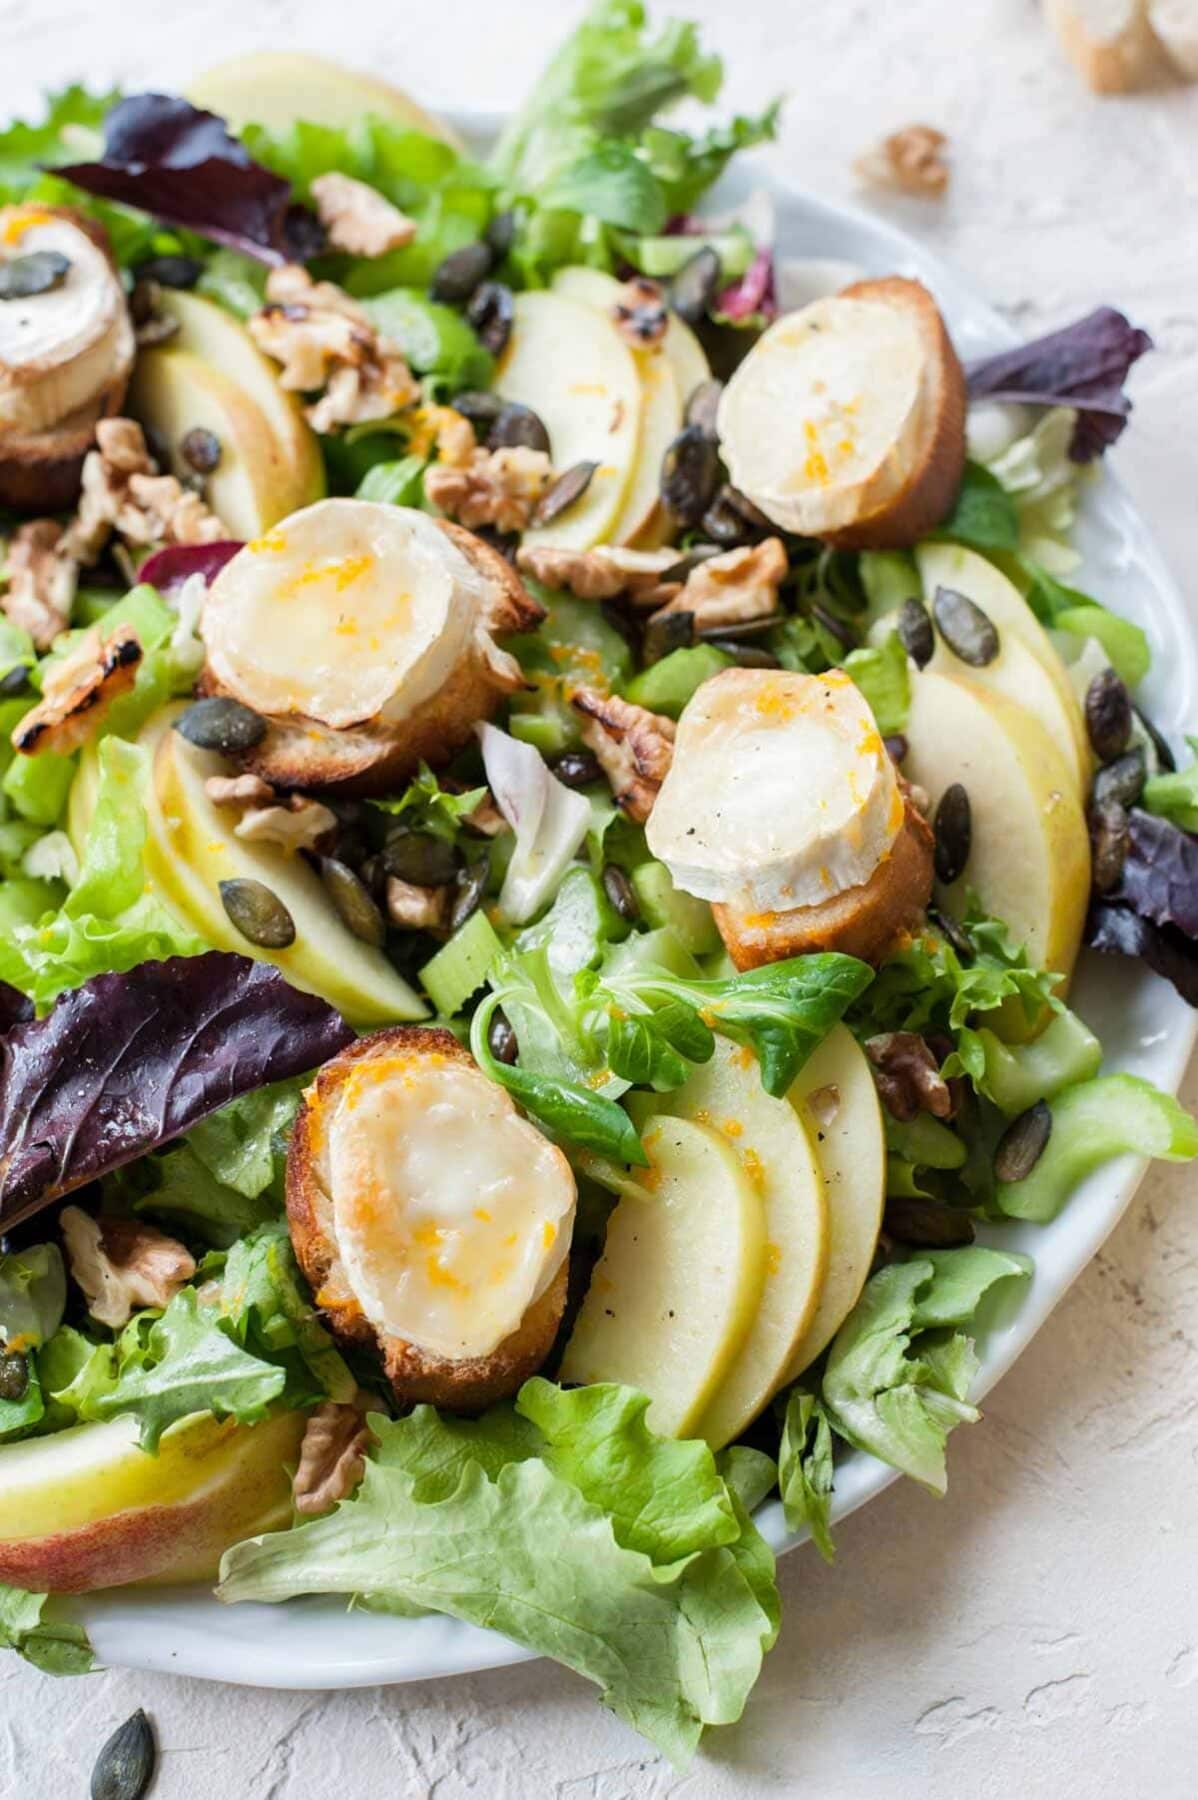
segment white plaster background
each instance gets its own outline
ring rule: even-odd
[[[790,1793],[826,1800],[1004,1800],[1069,1795],[1071,1800],[1191,1800],[1198,1791],[1198,1279],[1191,1172],[1152,1172],[1125,1222],[991,1400],[983,1424],[954,1436],[946,1501],[898,1484],[842,1528],[836,1569],[803,1550],[781,1564],[785,1625],[741,1726],[716,1735],[687,1774],[673,1773],[566,1672],[544,1663],[404,1688],[326,1695],[256,1692],[114,1671],[74,1684],[53,1683],[5,1657],[0,1668],[0,1795],[43,1800],[84,1794],[95,1750],[137,1704],[153,1713],[163,1752],[155,1799],[396,1800],[745,1800]],[[771,0],[677,0],[671,9],[701,18],[729,62],[727,103],[749,109],[783,86],[792,95],[775,165],[795,181],[834,198],[853,194],[850,159],[884,129],[926,118],[951,134],[956,170],[943,208],[895,203],[901,223],[926,236],[1029,331],[1111,300],[1152,331],[1159,351],[1136,375],[1137,416],[1117,462],[1182,578],[1194,590],[1198,453],[1198,88],[1112,102],[1087,97],[1046,36],[1034,0]],[[30,106],[40,85],[73,77],[168,84],[215,57],[263,45],[321,49],[391,75],[429,103],[501,107],[521,94],[550,42],[581,10],[577,0],[369,0],[329,7],[326,0],[0,0],[0,109]]]

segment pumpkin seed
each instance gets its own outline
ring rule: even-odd
[[[449,254],[439,265],[433,275],[429,290],[432,300],[452,304],[461,304],[467,301],[489,274],[494,260],[494,253],[490,245],[482,240],[468,244]]]
[[[531,516],[532,526],[542,526],[557,518],[575,504],[587,490],[599,465],[597,461],[580,461],[563,472],[538,501]]]
[[[13,1351],[0,1353],[0,1400],[14,1402],[21,1400],[27,1391],[29,1380],[29,1365],[26,1357],[21,1352]]]
[[[672,610],[649,620],[645,628],[641,649],[642,661],[647,666],[657,662],[676,649],[690,647],[694,641],[694,613]]]
[[[903,602],[898,614],[897,627],[898,635],[903,647],[919,669],[925,668],[935,653],[935,636],[931,618],[926,608],[918,598],[910,597]]]
[[[447,885],[455,880],[458,869],[458,860],[452,845],[445,840],[427,833],[415,832],[400,828],[389,833],[382,851],[382,863],[387,874],[417,887],[438,887]]]
[[[777,657],[767,650],[757,645],[734,641],[721,641],[720,648],[733,657],[737,665],[744,668],[775,669],[781,666]]]
[[[677,270],[668,287],[668,298],[671,309],[690,326],[697,326],[705,317],[718,290],[721,277],[720,257],[711,245],[704,245]]]
[[[0,302],[35,297],[61,287],[72,265],[69,258],[57,251],[43,250],[16,257],[0,264]]]
[[[494,421],[488,434],[487,442],[488,448],[525,447],[551,454],[549,434],[543,422],[533,409],[516,402],[509,402],[503,406]]]
[[[896,765],[901,765],[909,752],[909,745],[907,737],[902,733],[894,733],[884,738],[883,743],[888,755]]]
[[[518,1054],[518,1044],[515,1032],[502,1011],[496,1011],[491,1020],[488,1030],[488,1047],[492,1055],[498,1062],[511,1065],[516,1062]]]
[[[220,897],[226,913],[234,927],[250,942],[260,947],[276,949],[286,948],[295,941],[296,934],[294,922],[288,909],[273,891],[263,883],[249,878],[235,878],[219,882]]]
[[[811,617],[838,644],[845,650],[851,650],[857,647],[858,640],[851,626],[836,614],[817,601],[811,604]]]
[[[999,655],[1000,643],[998,631],[983,610],[967,596],[949,588],[938,587],[933,598],[933,612],[936,625],[949,648],[960,660],[973,667],[985,667]]]
[[[683,423],[688,426],[696,426],[714,440],[718,437],[717,424],[718,408],[725,384],[713,377],[700,383],[689,396],[684,412]]]
[[[951,884],[959,877],[967,865],[971,848],[972,824],[969,796],[961,783],[952,783],[944,792],[937,807],[934,822],[934,864],[937,877],[944,884]]]
[[[475,427],[476,433],[490,429],[503,411],[505,403],[499,395],[481,390],[465,390],[454,397],[451,405]]]
[[[186,290],[194,287],[203,271],[204,265],[197,259],[186,256],[170,254],[147,259],[135,265],[132,271],[136,281],[149,281],[167,289]]]
[[[1141,796],[1147,773],[1146,760],[1142,746],[1135,746],[1097,772],[1091,790],[1091,802],[1096,807],[1112,801],[1125,808],[1136,805]]]
[[[1091,744],[1099,761],[1105,764],[1111,762],[1127,749],[1132,726],[1132,709],[1129,694],[1125,684],[1113,669],[1108,668],[1093,678],[1087,688],[1084,707],[1087,729]]]
[[[974,946],[963,926],[951,914],[929,905],[926,916],[953,950],[962,964],[969,965],[974,961],[975,953]]]
[[[580,789],[602,780],[602,770],[597,758],[589,750],[568,750],[557,757],[551,764],[552,772],[558,780],[571,789]]]
[[[697,426],[687,424],[670,445],[663,459],[660,483],[661,496],[667,509],[678,523],[688,526],[697,525],[713,499],[720,481],[720,466],[717,446],[707,434]]]
[[[884,1217],[884,1230],[892,1238],[901,1243],[915,1247],[950,1248],[968,1245],[974,1241],[975,1229],[973,1219],[962,1210],[916,1196],[893,1196],[887,1199]]]
[[[324,886],[341,920],[355,937],[378,948],[383,944],[386,934],[386,926],[381,912],[362,879],[342,861],[332,857],[323,857],[320,863],[320,872]]]
[[[1040,1100],[1013,1121],[1000,1138],[994,1156],[994,1173],[999,1181],[1013,1182],[1025,1179],[1036,1165],[1048,1142],[1052,1131],[1052,1114],[1047,1102]]]
[[[201,475],[208,475],[217,468],[221,460],[222,450],[221,439],[213,432],[203,427],[194,427],[185,434],[180,445],[180,454],[191,469]]]
[[[490,858],[485,856],[458,874],[458,889],[450,911],[449,922],[451,930],[456,931],[476,912],[485,894],[490,871]]]
[[[604,893],[620,917],[634,924],[640,917],[640,909],[635,892],[625,871],[614,863],[604,864],[601,877]]]
[[[233,699],[221,696],[199,700],[189,707],[174,721],[174,727],[190,742],[202,749],[227,754],[237,754],[251,749],[261,742],[267,732],[267,723],[261,716]]]
[[[729,485],[725,484],[718,490],[711,504],[702,515],[700,526],[704,533],[723,551],[752,541],[760,532],[760,527],[746,512],[747,502]]]
[[[0,698],[19,697],[32,689],[29,677],[29,666],[23,663],[17,663],[0,678]]]
[[[1092,885],[1099,894],[1109,893],[1118,885],[1122,875],[1129,844],[1129,818],[1126,808],[1116,800],[1107,800],[1092,806],[1089,817],[1092,858]]]
[[[100,1752],[92,1772],[90,1787],[91,1800],[141,1800],[148,1790],[155,1772],[156,1754],[153,1732],[144,1710],[138,1709],[106,1742]]]
[[[466,307],[466,317],[482,345],[494,356],[500,356],[509,341],[514,321],[514,304],[512,292],[506,285],[493,281],[484,281],[473,293]]]
[[[508,254],[515,239],[517,224],[517,218],[514,210],[509,209],[494,215],[485,232],[485,238],[497,261]]]

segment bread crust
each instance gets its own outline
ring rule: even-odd
[[[469,738],[476,722],[491,716],[502,698],[523,683],[518,667],[503,668],[476,639],[444,685],[410,715],[390,725],[373,721],[339,730],[305,716],[269,717],[266,735],[256,747],[239,759],[243,767],[276,787],[315,790],[335,789],[349,798],[390,792],[424,763],[444,765]],[[491,586],[493,599],[482,622],[488,634],[496,636],[532,629],[544,616],[544,608],[529,594],[515,569],[493,546],[449,520],[434,521]],[[198,684],[198,693],[211,696],[229,691],[205,669]]]
[[[403,1340],[379,1333],[363,1313],[347,1279],[338,1250],[320,1126],[321,1115],[358,1062],[380,1056],[429,1055],[475,1067],[470,1054],[449,1031],[441,1027],[405,1026],[384,1029],[362,1038],[324,1065],[304,1097],[289,1146],[286,1177],[286,1206],[292,1240],[299,1263],[334,1336],[351,1346],[377,1347],[397,1398],[404,1403],[428,1402],[454,1411],[475,1412],[511,1394],[542,1365],[553,1343],[565,1308],[569,1258],[565,1259],[546,1291],[530,1306],[519,1326],[488,1357],[460,1359],[440,1357]]]
[[[931,896],[933,881],[933,834],[927,821],[904,792],[905,818],[888,855],[882,860],[867,883],[848,890],[823,903],[779,913],[754,914],[722,903],[712,905],[715,921],[734,965],[743,971],[794,956],[834,950],[877,965],[898,938],[919,920]]]
[[[893,276],[853,283],[839,297],[899,306],[913,315],[927,355],[930,375],[918,424],[916,462],[897,491],[882,491],[874,504],[866,497],[864,511],[852,524],[823,534],[828,543],[844,549],[896,548],[915,544],[949,514],[959,489],[965,468],[965,425],[968,397],[965,375],[933,296],[920,281]]]

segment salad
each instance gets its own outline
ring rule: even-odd
[[[205,1581],[229,1604],[321,1593],[401,1617],[432,1611],[491,1627],[591,1678],[610,1707],[680,1763],[708,1726],[738,1719],[779,1624],[773,1557],[752,1516],[771,1492],[829,1561],[839,1459],[864,1452],[942,1494],[949,1431],[974,1419],[975,1336],[1023,1291],[1031,1261],[1003,1245],[1005,1220],[1052,1220],[1095,1166],[1125,1153],[1192,1159],[1198,1130],[1172,1097],[1102,1065],[1102,1045],[1067,1001],[1079,950],[1135,958],[1198,999],[1198,761],[1181,767],[1136,698],[1150,658],[1141,628],[1079,588],[1072,528],[1081,484],[1128,420],[1123,380],[1150,340],[1112,309],[963,369],[932,295],[918,282],[788,259],[763,196],[730,214],[703,200],[735,155],[772,137],[778,108],[685,131],[668,121],[675,101],[715,104],[722,70],[686,23],[651,27],[638,0],[598,0],[483,159],[393,87],[302,56],[249,57],[199,76],[188,96],[61,91],[0,145],[0,1643],[59,1673],[92,1663],[65,1595],[141,1581]]]

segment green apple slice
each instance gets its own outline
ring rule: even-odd
[[[425,1017],[428,1009],[378,949],[353,936],[335,912],[318,876],[303,858],[268,844],[246,842],[234,835],[230,814],[215,806],[204,791],[208,776],[228,773],[221,757],[198,749],[170,727],[178,707],[156,715],[141,736],[154,757],[146,858],[147,872],[166,899],[211,945],[274,962],[296,987],[320,994],[357,1026],[372,1026]],[[283,950],[266,950],[250,944],[229,920],[220,897],[219,882],[236,878],[258,880],[274,892],[290,912],[296,928],[295,943]]]
[[[236,56],[207,69],[190,81],[187,98],[227,120],[235,131],[256,122],[281,133],[300,121],[341,129],[357,125],[370,114],[399,127],[420,131],[462,150],[462,142],[454,131],[392,84],[318,55],[303,52],[267,51]]]
[[[754,1055],[719,1037],[711,1060],[696,1067],[683,1086],[655,1102],[655,1109],[712,1126],[727,1138],[764,1203],[767,1244],[764,1285],[748,1335],[720,1382],[695,1431],[717,1449],[737,1437],[783,1385],[797,1345],[811,1322],[824,1284],[828,1255],[828,1221],[824,1179],[811,1139],[790,1103],[765,1094]]]
[[[246,398],[258,408],[281,448],[280,485],[275,501],[281,518],[325,496],[325,471],[318,440],[305,420],[300,399],[280,386],[277,367],[264,356],[240,322],[217,304],[185,291],[163,289],[159,302],[162,312],[178,321],[179,331],[170,341],[170,349],[199,357],[232,379]]]
[[[648,1425],[663,1436],[691,1436],[751,1328],[766,1272],[765,1204],[727,1139],[712,1129],[678,1118],[654,1120],[643,1141],[652,1163],[644,1179],[645,1197],[629,1194],[619,1201],[609,1220],[604,1252],[597,1264],[562,1361],[561,1378],[566,1383],[622,1382],[649,1394]]]
[[[585,460],[599,465],[583,497],[550,524],[525,532],[524,543],[542,543],[582,550],[610,541],[633,476],[641,430],[642,390],[635,362],[613,323],[593,307],[545,290],[516,295],[513,333],[496,372],[495,389],[505,399],[527,405],[538,414],[548,431],[555,470],[562,472]]]
[[[927,791],[934,812],[947,786],[960,782],[969,797],[972,821],[971,848],[963,875],[950,887],[938,890],[948,910],[960,917],[972,890],[988,913],[1002,920],[1036,967],[1069,976],[1079,948],[1090,889],[1089,839],[1074,774],[1039,719],[1015,701],[970,679],[926,669],[913,678],[904,775]]]
[[[826,1347],[857,1300],[872,1265],[884,1208],[886,1168],[885,1132],[877,1091],[866,1057],[846,1027],[838,1024],[806,1063],[787,1095],[812,1141],[825,1185],[828,1217],[827,1273],[814,1312],[792,1353],[785,1381],[796,1379]]]

